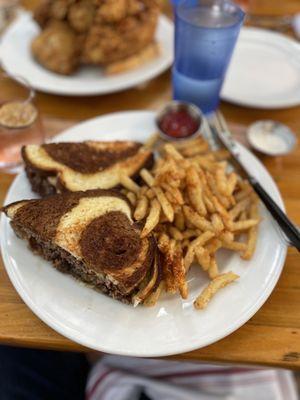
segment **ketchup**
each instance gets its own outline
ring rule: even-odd
[[[194,134],[197,130],[200,124],[192,117],[188,111],[184,110],[171,110],[165,114],[160,122],[160,129],[167,135],[176,138],[185,138],[190,136]]]

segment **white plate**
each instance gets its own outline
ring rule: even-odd
[[[173,58],[173,25],[171,21],[164,16],[160,16],[159,22],[156,33],[156,39],[160,46],[161,50],[160,56],[155,59],[132,71],[111,76],[104,76],[100,68],[95,66],[81,67],[78,72],[70,76],[65,76],[54,73],[44,68],[35,61],[31,54],[30,45],[34,37],[38,34],[39,30],[38,26],[29,13],[22,13],[6,32],[3,36],[0,48],[0,55],[3,68],[9,73],[22,76],[27,79],[32,86],[36,89],[44,92],[56,94],[77,96],[92,95],[97,95],[119,91],[132,87],[151,79],[163,72],[171,65]]]
[[[177,296],[164,296],[154,308],[133,307],[120,303],[85,286],[72,278],[57,271],[47,262],[34,255],[27,249],[26,244],[15,236],[6,217],[2,215],[1,228],[1,245],[5,266],[13,284],[25,303],[48,325],[63,335],[85,346],[104,352],[135,356],[164,356],[188,351],[208,345],[226,336],[244,324],[261,307],[272,291],[280,275],[286,255],[286,246],[282,244],[267,212],[262,210],[262,220],[259,230],[259,239],[256,252],[252,260],[248,262],[241,260],[237,255],[224,251],[220,255],[221,272],[232,270],[241,276],[239,282],[227,287],[213,299],[206,310],[199,312],[194,309],[193,301],[208,280],[198,267],[193,269],[188,277],[190,293],[189,298],[183,301]],[[103,140],[128,139],[144,141],[155,129],[153,112],[133,112],[117,113],[92,119],[75,126],[55,139],[66,141],[72,140],[77,141],[89,139]],[[283,203],[275,183],[261,163],[244,147],[239,145],[244,163],[250,167],[268,192],[283,209]],[[14,181],[7,195],[6,203],[34,196],[24,175],[22,172]]]
[[[255,28],[243,28],[239,37],[226,77],[222,93],[222,99],[241,105],[266,109],[292,107],[300,104],[300,44],[293,40],[281,34]]]

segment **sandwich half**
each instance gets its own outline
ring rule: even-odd
[[[42,196],[67,191],[76,192],[97,189],[110,189],[116,187],[120,184],[120,173],[126,174],[134,179],[138,176],[139,170],[143,168],[151,168],[153,163],[153,156],[152,152],[142,147],[142,144],[130,141],[99,142],[95,141],[87,141],[76,143],[51,143],[39,145],[31,145],[23,146],[22,151],[22,156],[24,161],[26,174],[31,184],[33,190]]]
[[[112,190],[95,190],[83,192],[71,192],[49,196],[43,199],[19,201],[6,206],[2,209],[11,221],[11,225],[17,236],[27,241],[31,250],[52,263],[58,270],[69,274],[108,295],[123,302],[137,304],[147,297],[158,285],[160,278],[156,254],[156,245],[153,237],[141,238],[141,226],[133,221],[131,207],[124,195]]]

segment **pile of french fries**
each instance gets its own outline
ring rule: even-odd
[[[193,302],[196,309],[204,309],[214,295],[222,288],[239,278],[234,272],[220,273],[221,266],[216,263],[216,252],[223,248],[236,252],[242,259],[250,260],[255,250],[259,220],[258,200],[248,182],[243,180],[234,172],[228,172],[228,154],[225,150],[211,151],[207,142],[201,137],[189,141],[160,144],[158,150],[159,155],[152,170],[142,169],[140,175],[144,184],[140,186],[127,176],[121,175],[121,181],[124,191],[134,208],[134,220],[143,222],[142,238],[151,234],[155,236],[162,260],[163,279],[157,289],[144,299],[143,303],[150,306],[155,304],[163,290],[169,293],[179,293],[184,300],[188,297],[187,273],[191,267],[204,269],[211,281]],[[157,145],[157,135],[144,145],[149,148]]]

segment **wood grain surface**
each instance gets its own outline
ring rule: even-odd
[[[172,358],[181,359],[271,365],[290,368],[300,368],[300,261],[299,254],[290,248],[282,275],[273,293],[264,305],[249,322],[225,339],[205,348],[177,356]],[[98,97],[73,98],[39,93],[37,97],[37,103],[44,119],[46,132],[49,136],[71,123],[67,120],[81,120],[114,111],[138,109],[157,109],[171,98],[170,73],[166,73],[142,86],[120,93]],[[22,301],[12,286],[1,262],[0,263],[0,343],[42,348],[72,350],[86,350],[56,333],[37,318]],[[275,180],[282,194],[289,216],[300,226],[300,149],[299,145],[292,153],[285,157],[272,158],[260,157],[264,164]],[[300,107],[277,111],[267,111],[244,108],[224,103],[220,106],[229,122],[246,126],[258,119],[272,118],[287,124],[295,131],[299,139],[300,129]],[[0,173],[0,203],[2,203],[14,176]],[[299,0],[280,2],[281,12],[291,12],[300,11]],[[14,90],[13,84],[6,90]],[[35,3],[28,0],[27,5]],[[269,9],[265,5],[262,10]],[[260,3],[268,4],[267,0]]]

